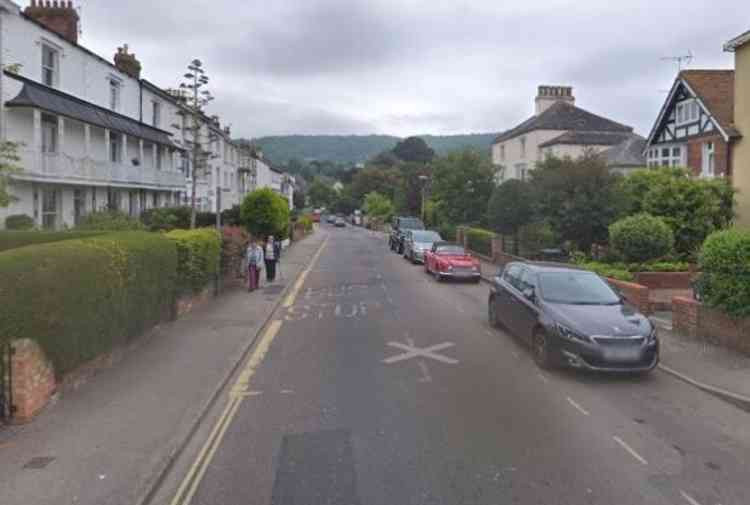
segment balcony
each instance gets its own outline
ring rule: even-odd
[[[44,182],[53,182],[69,184],[140,188],[175,191],[184,191],[186,186],[184,173],[175,170],[157,169],[150,167],[96,160],[89,158],[77,158],[61,153],[44,153],[28,150],[20,150],[22,171],[13,176],[17,179]]]

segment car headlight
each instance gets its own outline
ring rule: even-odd
[[[559,323],[556,323],[556,328],[559,335],[563,338],[568,340],[575,341],[590,342],[589,338],[576,332],[565,326]]]

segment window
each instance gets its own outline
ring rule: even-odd
[[[42,153],[56,153],[58,150],[58,122],[57,117],[46,114],[42,114]]]
[[[690,99],[677,104],[676,109],[676,122],[678,125],[691,122],[698,120],[700,108],[696,100]]]
[[[107,190],[107,208],[110,210],[121,210],[121,193],[117,189],[109,188]]]
[[[520,163],[515,165],[516,173],[516,178],[520,180],[526,180],[527,174],[527,165],[524,163]]]
[[[702,169],[702,176],[707,177],[713,177],[715,174],[715,167],[714,144],[711,140],[703,144]]]
[[[160,145],[155,145],[156,167],[157,171],[162,169],[162,146]]]
[[[79,225],[82,219],[86,213],[86,190],[81,188],[75,188],[74,191],[73,201],[74,205],[74,224]]]
[[[648,156],[647,164],[649,167],[670,166],[681,166],[686,165],[683,156],[687,151],[680,145],[674,145],[672,146],[666,146],[650,149],[648,152]]]
[[[152,125],[155,127],[159,127],[161,120],[161,104],[156,101],[152,101]]]
[[[121,138],[119,134],[115,133],[110,133],[110,162],[115,163],[120,163],[122,158],[121,147]]]
[[[56,229],[58,224],[60,199],[59,190],[51,188],[44,188],[42,191],[42,226],[46,229]]]
[[[120,107],[120,96],[121,86],[120,82],[114,79],[109,79],[109,105],[110,109],[114,111],[118,111]]]
[[[500,159],[504,161],[505,159],[505,145],[501,145],[500,148]]]
[[[515,286],[517,283],[517,278],[520,272],[521,268],[519,265],[514,264],[505,269],[503,277],[504,280],[511,285]]]
[[[526,137],[521,137],[520,140],[520,148],[521,156],[523,159],[526,155]]]
[[[46,85],[52,87],[57,87],[59,84],[59,51],[51,46],[44,44],[42,46],[42,82]]]

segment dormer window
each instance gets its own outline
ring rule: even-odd
[[[699,108],[698,104],[695,100],[692,99],[686,100],[677,104],[676,109],[676,123],[679,125],[691,122],[697,121],[699,117]]]

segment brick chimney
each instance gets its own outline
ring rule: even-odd
[[[552,86],[542,85],[538,87],[538,93],[535,99],[535,114],[538,115],[542,113],[555,103],[560,101],[569,103],[571,105],[575,105],[575,99],[573,95],[571,86]]]
[[[118,47],[117,52],[114,56],[114,63],[117,68],[124,73],[136,79],[140,79],[141,63],[136,58],[136,54],[128,52],[128,45],[124,43],[123,47]]]
[[[24,10],[24,14],[42,24],[52,31],[58,34],[71,43],[77,44],[78,40],[78,28],[79,16],[73,6],[72,1],[31,0],[31,4]]]

